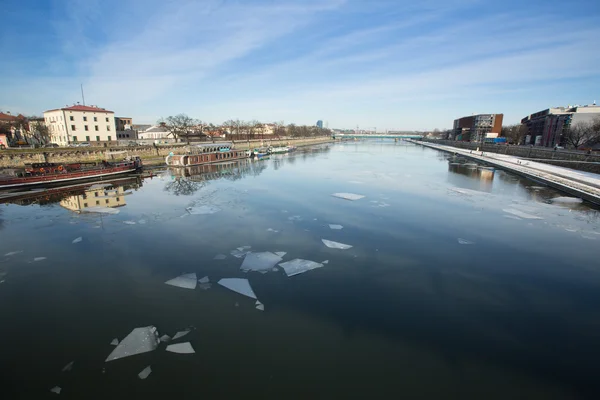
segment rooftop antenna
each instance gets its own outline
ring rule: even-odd
[[[83,86],[81,83],[80,87],[81,86],[82,103],[85,107],[85,100],[84,95]]]

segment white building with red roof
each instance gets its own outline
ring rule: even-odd
[[[85,142],[89,143],[93,146],[105,146],[117,143],[117,139],[114,112],[95,106],[86,106],[77,104],[58,109],[50,110],[44,112],[44,120],[49,129],[52,143],[56,143],[62,146]]]

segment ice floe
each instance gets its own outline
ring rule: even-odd
[[[135,221],[127,220],[122,222],[124,223],[122,224],[131,225],[135,225],[136,223]]]
[[[212,259],[217,260],[222,260],[226,258],[226,255],[220,254],[218,254]]]
[[[283,257],[288,253],[284,252],[274,252],[274,254],[280,257]]]
[[[343,226],[338,224],[329,224],[330,229],[335,230],[339,230],[343,229]]]
[[[151,366],[149,366],[145,368],[138,374],[138,376],[141,380],[145,379],[149,376],[152,371]]]
[[[206,276],[200,279],[198,279],[198,282],[201,283],[209,283],[210,281],[210,280],[208,276]]]
[[[36,257],[32,260],[35,262],[42,261],[48,259],[45,257]]]
[[[267,231],[270,232],[277,233],[280,231],[276,230],[272,229],[273,228],[268,228]]]
[[[329,260],[324,260],[326,261],[322,261],[321,264],[325,265],[329,263]]]
[[[189,274],[184,274],[172,279],[165,282],[165,284],[182,288],[191,289],[195,289],[197,284],[197,277],[195,273],[187,273]]]
[[[211,288],[212,286],[212,284],[210,283],[199,283],[197,287],[202,290],[207,290]]]
[[[167,351],[180,354],[190,354],[195,353],[194,349],[193,348],[189,342],[185,342],[183,343],[174,344],[166,346],[166,351]]]
[[[364,195],[355,194],[351,193],[335,193],[331,195],[338,198],[340,198],[353,201],[361,199],[365,197]]]
[[[549,200],[553,203],[572,204],[578,204],[583,202],[584,201],[580,198],[572,197],[556,197]]]
[[[462,245],[471,245],[475,243],[475,242],[460,238],[458,238],[458,243]]]
[[[116,338],[114,338],[111,342],[110,344],[115,346],[119,345],[119,340]]]
[[[188,329],[186,330],[177,332],[173,337],[171,340],[175,340],[180,338],[188,334],[192,330]]]
[[[69,362],[66,366],[65,364],[65,367],[63,367],[62,372],[68,372],[72,370],[74,363],[74,361]]]
[[[139,221],[138,219],[138,224],[146,224],[146,220],[142,219],[140,219]]]
[[[301,221],[302,219],[302,217],[298,215],[293,216],[289,217],[288,216],[288,220],[293,221]]]
[[[72,244],[74,244],[82,242],[82,237],[79,237],[75,238],[72,242]]]
[[[322,239],[322,241],[327,247],[337,249],[341,249],[343,250],[352,248],[354,246],[324,239]]]
[[[218,212],[222,210],[221,209],[217,207],[205,205],[200,206],[190,207],[186,208],[189,214],[194,215],[198,215],[213,214]]]
[[[50,392],[54,393],[59,394],[61,393],[62,389],[61,387],[55,386],[54,388],[50,389]]]
[[[511,214],[524,219],[542,219],[544,218],[524,212],[516,209],[510,208],[507,209],[503,209],[503,211],[509,214]]]
[[[161,336],[160,338],[160,342],[162,342],[166,343],[170,341],[171,341],[171,337],[165,334],[166,335]]]
[[[256,306],[255,308],[261,311],[264,311],[264,306],[262,303],[257,305]]]
[[[4,256],[7,257],[22,253],[24,252],[21,250],[19,251],[13,251],[5,254]]]
[[[146,327],[141,327],[133,329],[131,333],[129,333],[109,355],[106,359],[106,362],[138,354],[149,352],[154,350],[157,348],[159,341],[156,327],[152,326],[148,326]]]
[[[279,256],[270,252],[260,252],[258,253],[250,252],[246,254],[246,255],[242,264],[240,268],[243,271],[267,271],[273,268],[278,262],[282,261],[282,258]]]
[[[224,278],[220,280],[219,279],[218,284],[228,289],[251,298],[257,299],[257,298],[251,287],[249,282],[247,279],[239,278]]]
[[[296,259],[278,264],[282,268],[283,268],[289,278],[290,277],[296,275],[318,268],[323,267],[323,264],[308,260],[300,259]]]

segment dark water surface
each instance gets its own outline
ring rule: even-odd
[[[599,398],[598,362],[600,358],[600,213],[586,204],[569,203],[561,193],[507,173],[456,160],[434,150],[388,141],[368,141],[315,147],[263,161],[165,172],[151,179],[126,179],[104,188],[77,187],[49,194],[22,196],[0,207],[0,390],[4,399],[57,397],[49,389],[61,386],[60,398],[80,399],[297,398],[443,398],[530,399]],[[152,325],[168,336],[189,327],[196,328],[178,342],[190,341],[196,354],[167,353],[163,343],[154,351],[105,363],[113,338],[123,339],[132,329]],[[243,260],[230,255],[239,246],[251,246],[252,251],[287,252],[282,261],[298,258],[329,263],[318,269],[288,278],[282,270],[265,274],[239,271]],[[255,300],[225,289],[215,281],[232,277],[247,278],[265,310],[255,309]],[[187,272],[210,277],[212,288],[190,290],[167,285],[163,282]],[[121,211],[115,215],[77,212],[78,208],[95,206],[96,201]],[[215,214],[191,215],[186,207],[218,207]],[[339,191],[367,196],[354,202],[330,196]],[[321,238],[352,245],[348,250],[327,248]],[[151,364],[152,374],[143,381],[136,374]],[[342,230],[331,230],[328,224],[343,224]],[[60,372],[72,360],[73,371]],[[224,260],[214,260],[216,254],[228,255]]]

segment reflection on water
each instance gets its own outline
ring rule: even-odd
[[[600,352],[598,337],[600,314],[600,270],[597,263],[600,224],[598,208],[564,199],[565,194],[510,174],[455,160],[434,150],[388,141],[365,141],[315,147],[262,160],[165,170],[152,178],[120,180],[12,194],[0,210],[0,222],[4,221],[0,251],[0,344],[4,343],[0,364],[4,379],[4,398],[43,398],[56,385],[67,398],[127,398],[164,399],[166,390],[172,398],[232,398],[252,396],[264,398],[382,398],[388,396],[415,398],[597,398],[600,387],[595,371]],[[192,328],[180,341],[190,341],[197,354],[172,354],[162,342],[155,351],[105,363],[114,338],[123,339],[132,329],[152,325],[168,336]],[[323,263],[323,267],[289,278],[282,270],[243,273],[241,254],[246,251],[281,253],[284,263],[297,258]],[[216,283],[223,278],[245,278],[265,310],[257,310],[255,300],[231,292]],[[163,283],[192,272],[203,282],[193,291]],[[103,205],[120,209],[117,215],[78,213],[86,207]],[[353,193],[366,197],[353,201],[332,197],[332,193]],[[326,247],[323,239],[354,246],[344,250]],[[153,372],[145,381],[136,376],[150,364]],[[73,371],[61,372],[73,360]]]

